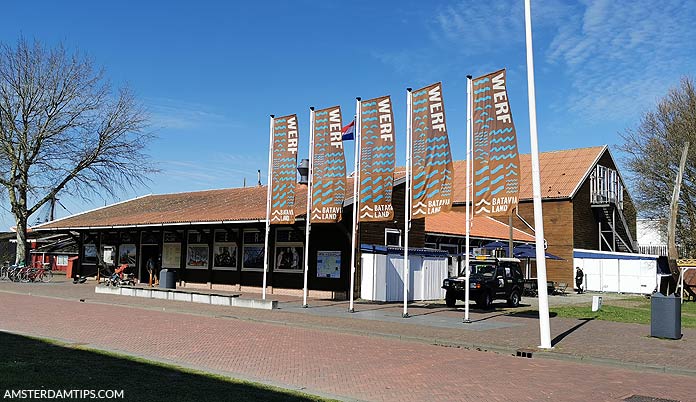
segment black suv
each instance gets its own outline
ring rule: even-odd
[[[506,300],[509,307],[516,307],[520,304],[524,281],[519,260],[515,258],[500,258],[485,256],[479,256],[470,260],[470,300],[474,300],[479,307],[490,308],[493,300],[499,299]],[[465,301],[465,272],[461,272],[459,277],[451,277],[444,280],[442,288],[446,290],[445,302],[448,307],[454,307],[457,300]]]

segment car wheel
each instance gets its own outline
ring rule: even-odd
[[[448,291],[447,290],[445,298],[446,306],[451,308],[455,307],[457,299],[456,298],[452,292]]]
[[[508,306],[511,307],[518,307],[520,303],[520,297],[518,292],[517,291],[513,291],[510,296],[507,302]]]

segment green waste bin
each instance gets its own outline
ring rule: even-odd
[[[660,293],[653,293],[651,297],[651,336],[654,337],[672,339],[680,339],[682,335],[681,330],[681,299],[674,294],[665,296]]]

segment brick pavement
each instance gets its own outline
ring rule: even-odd
[[[280,302],[281,310],[267,311],[204,305],[200,304],[94,294],[94,284],[73,285],[68,283],[34,284],[0,283],[0,291],[23,292],[72,300],[85,299],[89,302],[109,303],[140,308],[156,309],[202,315],[275,323],[305,328],[322,328],[348,333],[406,339],[428,343],[449,344],[472,348],[492,349],[509,354],[520,348],[534,348],[539,344],[538,321],[534,318],[519,316],[505,316],[504,311],[484,312],[472,310],[471,317],[473,321],[509,323],[516,326],[482,331],[473,331],[463,324],[454,328],[445,328],[414,324],[414,320],[387,321],[358,319],[360,314],[352,315],[347,313],[347,302],[320,300],[310,300],[311,309],[299,309],[300,301],[295,297],[271,295]],[[646,325],[556,318],[551,319],[552,340],[575,328],[556,344],[551,357],[561,358],[570,357],[600,360],[607,360],[613,364],[632,364],[662,368],[696,371],[696,329],[683,329],[684,336],[681,341],[663,340],[649,337],[650,328]],[[442,304],[423,305],[415,303],[408,309],[413,316],[424,315],[460,323],[463,316],[463,309],[455,310],[447,308]],[[356,303],[356,310],[401,316],[401,304],[380,304]],[[331,309],[333,314],[323,315],[318,311]],[[551,303],[558,299],[565,303],[567,298],[551,298]],[[344,311],[343,316],[335,315],[335,311]],[[258,293],[244,296],[259,298]]]
[[[626,369],[544,359],[521,359],[508,356],[349,333],[337,330],[337,323],[324,330],[285,325],[289,318],[322,319],[308,314],[291,314],[277,311],[261,318],[269,322],[285,313],[284,320],[277,323],[251,321],[248,317],[230,318],[208,305],[205,310],[214,314],[192,315],[176,311],[181,303],[168,303],[164,311],[154,311],[160,306],[152,305],[148,309],[98,303],[110,301],[92,296],[85,304],[74,299],[40,297],[0,292],[0,329],[61,339],[93,346],[225,373],[308,391],[362,400],[391,401],[438,401],[442,400],[527,401],[543,400],[580,401],[590,400],[605,401],[619,400],[629,395],[640,394],[689,401],[696,400],[693,377],[641,372]],[[413,325],[391,326],[392,331],[413,331]],[[347,320],[353,324],[366,325],[360,320]],[[55,285],[56,294],[65,290]]]

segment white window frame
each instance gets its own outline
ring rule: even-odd
[[[244,229],[242,232],[242,271],[250,271],[263,272],[263,263],[261,268],[251,267],[253,268],[245,267],[244,260],[245,251],[247,247],[261,247],[264,252],[264,258],[266,258],[265,254],[265,250],[264,250],[265,246],[262,238],[260,235],[261,243],[246,243],[245,238],[246,233],[253,233],[255,232],[263,235],[263,231],[259,229]]]
[[[212,252],[213,264],[213,269],[216,270],[237,271],[238,267],[238,256],[239,250],[238,243],[233,241],[216,242],[217,233],[225,232],[227,233],[234,232],[238,240],[238,236],[239,230],[237,229],[217,229],[213,231],[213,248]],[[234,253],[232,253],[232,261],[234,261],[234,267],[219,267],[215,265],[215,252],[220,247],[233,247]]]
[[[186,255],[185,268],[195,270],[208,270],[210,263],[210,257],[211,253],[210,247],[208,243],[203,243],[199,242],[195,243],[188,243],[190,232],[203,233],[205,230],[192,230],[186,232]],[[191,247],[201,247],[204,246],[207,248],[207,262],[209,263],[204,266],[192,266],[188,264],[190,258],[189,253]]]
[[[399,239],[398,243],[399,244],[395,246],[402,247],[402,237],[401,233],[402,233],[400,229],[385,228],[384,241],[384,245],[387,246],[394,246],[396,245],[389,245],[388,242],[388,234],[395,234],[395,233],[399,235]]]
[[[293,228],[278,228],[275,233],[276,239],[273,256],[273,268],[274,272],[287,273],[298,273],[302,274],[304,271],[304,243],[300,241],[282,242],[278,241],[278,237],[279,233],[293,231]],[[299,265],[299,269],[281,269],[277,268],[277,264],[278,252],[279,248],[287,248],[289,247],[296,248],[300,248],[299,259],[298,263]]]

